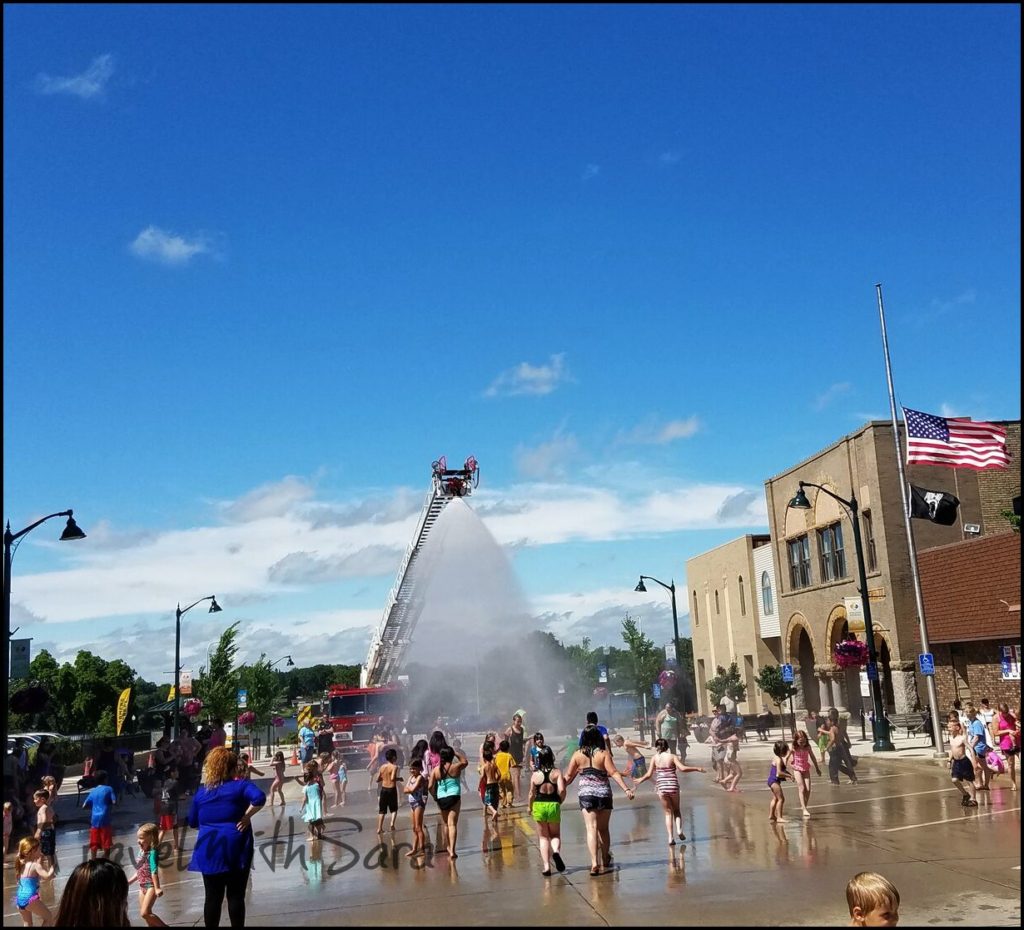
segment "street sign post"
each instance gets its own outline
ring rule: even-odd
[[[787,684],[792,684],[794,680],[794,672],[792,664],[784,664],[781,666],[782,674],[782,681]]]
[[[934,655],[930,653],[919,654],[919,667],[922,675],[935,675]]]
[[[662,691],[659,683],[655,682],[652,686],[652,694],[655,699],[660,699]]]
[[[246,708],[247,704],[247,689],[238,689],[237,696],[237,706],[240,708]]]

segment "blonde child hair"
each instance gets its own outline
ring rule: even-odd
[[[157,848],[159,844],[160,830],[157,824],[149,822],[141,824],[138,828],[138,832],[143,834],[150,843],[150,848]]]
[[[889,906],[894,911],[899,909],[900,899],[899,891],[892,882],[880,874],[872,872],[861,872],[854,876],[847,885],[846,894],[850,914],[853,918],[855,909],[859,909],[861,920],[873,911]]]
[[[40,847],[40,841],[34,836],[27,836],[20,840],[15,861],[15,869],[16,877],[20,877],[20,873],[28,861],[34,850]]]

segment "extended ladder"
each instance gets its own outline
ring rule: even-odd
[[[428,581],[418,570],[418,559],[431,530],[447,504],[455,497],[468,496],[479,482],[479,468],[474,457],[470,456],[462,469],[448,470],[444,456],[432,464],[432,484],[411,543],[401,563],[395,583],[388,595],[382,619],[371,641],[366,661],[361,671],[361,687],[374,687],[394,681],[402,669],[415,627],[424,607],[422,588]]]

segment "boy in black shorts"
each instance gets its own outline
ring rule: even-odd
[[[380,786],[377,829],[378,834],[383,833],[383,822],[386,813],[391,812],[390,831],[395,832],[398,808],[398,787],[397,782],[402,780],[397,763],[397,751],[393,748],[386,750],[385,763],[379,768],[376,780]]]

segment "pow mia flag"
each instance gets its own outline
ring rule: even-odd
[[[912,496],[911,507],[911,517],[927,519],[935,523],[946,526],[951,526],[956,522],[959,499],[948,492],[934,491],[911,485]]]

